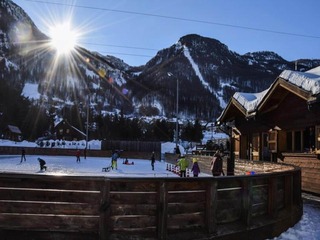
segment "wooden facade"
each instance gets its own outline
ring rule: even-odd
[[[60,140],[66,140],[70,141],[77,140],[81,140],[86,139],[86,134],[81,131],[73,126],[66,120],[62,120],[62,121],[58,123],[55,127],[55,130],[56,138]]]
[[[22,133],[20,129],[19,128],[19,127],[12,125],[7,125],[7,126],[3,131],[3,138],[6,139],[13,141],[20,141],[18,142],[22,141]]]
[[[3,239],[75,239],[79,240],[102,239],[186,239],[261,239],[272,238],[279,235],[299,221],[302,215],[302,202],[300,189],[300,169],[294,168],[293,170],[248,176],[193,178],[123,178],[62,176],[13,174],[0,174],[0,234]]]
[[[253,101],[241,101],[241,99],[233,97],[219,119],[220,124],[228,124],[232,123],[231,130],[235,157],[240,159],[272,161],[276,162],[281,161],[293,163],[292,158],[301,157],[301,153],[308,157],[303,159],[319,159],[320,151],[320,96],[319,83],[320,75],[317,73],[304,73],[289,71],[284,71],[269,88],[263,93],[261,98]],[[318,184],[316,188],[309,188],[307,184],[302,184],[303,190],[320,193],[320,176],[319,168],[314,168],[314,175],[315,179]],[[301,181],[305,181],[305,175]]]

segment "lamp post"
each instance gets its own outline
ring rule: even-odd
[[[169,72],[166,74],[170,77],[172,76],[176,78],[176,125],[175,138],[176,148],[178,145],[178,119],[179,103],[179,82],[177,77],[170,72]]]
[[[86,147],[84,148],[88,149],[88,142],[89,126],[89,109],[90,99],[88,94],[87,103],[87,107],[86,111],[87,109],[86,120],[87,121],[86,128]]]

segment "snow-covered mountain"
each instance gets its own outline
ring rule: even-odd
[[[134,67],[113,56],[107,56],[78,47],[69,58],[62,58],[57,61],[54,51],[48,48],[48,37],[41,33],[24,11],[10,0],[0,0],[0,81],[1,91],[4,95],[0,95],[0,112],[6,110],[10,120],[17,111],[8,111],[9,106],[16,107],[13,102],[19,102],[21,99],[31,101],[33,107],[41,108],[48,113],[61,117],[74,111],[84,116],[89,101],[91,111],[94,115],[98,115],[110,112],[121,112],[128,115],[143,116],[159,115],[170,118],[175,116],[176,106],[177,80],[179,85],[179,115],[184,117],[211,120],[217,117],[234,92],[258,92],[267,88],[284,69],[294,70],[295,62],[289,62],[272,52],[257,52],[241,55],[233,51],[229,50],[227,46],[217,40],[193,34],[182,37],[173,45],[159,51],[156,56],[143,66]],[[305,70],[320,65],[320,60],[299,60],[299,67]]]

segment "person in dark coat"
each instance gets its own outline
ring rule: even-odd
[[[46,171],[47,169],[46,163],[45,160],[44,160],[40,158],[38,158],[39,163],[40,165],[40,169],[41,171],[44,170]]]
[[[152,151],[151,162],[152,170],[154,170],[155,157],[155,153],[153,152]]]
[[[20,162],[21,164],[23,160],[26,161],[25,151],[24,147],[21,151],[21,160]]]
[[[176,145],[175,149],[175,153],[179,155],[180,158],[181,153],[180,149],[178,145]]]
[[[212,175],[215,176],[219,176],[223,175],[223,176],[225,175],[223,171],[223,163],[221,155],[219,149],[214,155],[211,162],[211,167]]]
[[[198,176],[200,172],[200,168],[197,160],[196,158],[194,159],[193,160],[193,165],[191,171],[193,172],[193,176],[195,177],[199,177]]]
[[[84,159],[86,159],[87,155],[87,148],[85,146],[84,151]]]

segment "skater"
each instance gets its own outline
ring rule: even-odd
[[[211,167],[212,175],[215,176],[221,176],[222,173],[223,177],[225,175],[223,171],[223,163],[222,158],[220,154],[220,152],[221,151],[217,150],[212,159],[211,163]]]
[[[153,152],[152,151],[151,162],[152,170],[154,170],[155,157],[155,153]]]
[[[193,159],[193,164],[192,169],[191,171],[193,172],[193,176],[195,177],[199,177],[198,176],[200,172],[200,168],[198,162],[196,158]]]
[[[179,158],[181,153],[179,146],[177,144],[175,148],[175,153],[179,155]]]
[[[21,159],[20,163],[22,163],[23,160],[26,161],[25,150],[26,149],[22,148],[21,153]]]
[[[123,162],[123,164],[128,165],[134,165],[134,162],[133,161],[131,162],[128,161],[128,158],[126,158]]]
[[[112,169],[116,169],[117,171],[117,160],[119,157],[118,151],[113,151],[113,153],[111,157],[111,161]]]
[[[86,159],[87,155],[87,148],[85,146],[84,151],[84,159]]]
[[[180,168],[180,177],[186,177],[186,169],[187,169],[189,164],[187,159],[186,159],[184,155],[182,155],[178,161],[177,166],[181,167]]]
[[[47,166],[45,166],[46,164],[45,160],[44,160],[40,158],[38,158],[38,159],[40,166],[40,171],[45,170],[46,171],[47,170]]]
[[[79,162],[80,164],[80,150],[77,150],[76,155],[76,162],[78,163]]]

